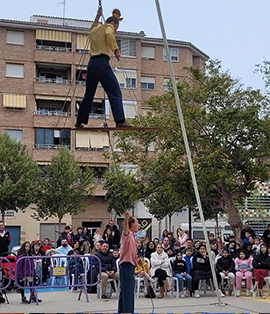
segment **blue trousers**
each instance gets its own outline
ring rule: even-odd
[[[120,293],[118,307],[118,313],[134,313],[134,300],[135,278],[135,269],[134,265],[128,262],[124,262],[122,263],[121,263],[119,268],[120,272]]]
[[[175,276],[178,280],[179,291],[182,291],[183,289],[183,280],[184,280],[183,278],[185,278],[187,285],[187,289],[191,291],[192,287],[192,277],[188,274],[187,273],[185,277],[183,277],[181,274],[178,273],[174,274],[174,278]]]
[[[85,94],[80,106],[77,118],[77,122],[87,124],[91,107],[95,94],[98,83],[100,82],[108,97],[115,122],[124,122],[125,118],[122,101],[122,95],[120,87],[116,77],[111,68],[109,62],[109,57],[106,55],[98,55],[90,58],[87,69],[86,82],[86,89]]]

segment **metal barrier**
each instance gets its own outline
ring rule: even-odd
[[[67,288],[74,289],[72,288],[80,289],[78,300],[80,300],[83,289],[88,303],[89,301],[87,290],[88,287],[92,287],[96,285],[100,282],[101,274],[101,260],[95,255],[60,255],[56,254],[51,256],[22,256],[17,259],[15,270],[15,282],[18,288],[23,289],[30,289],[30,295],[35,295],[36,304],[38,305],[37,289],[54,288]],[[43,267],[45,263],[50,275],[46,283],[43,285]],[[93,274],[97,274],[97,280],[93,282]],[[88,277],[92,278],[90,283],[86,282]],[[98,272],[96,267],[93,265],[98,266]],[[81,270],[79,267],[81,265]]]

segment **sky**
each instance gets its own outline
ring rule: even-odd
[[[241,80],[245,87],[264,90],[264,85],[261,74],[254,74],[255,64],[262,64],[264,60],[270,60],[270,42],[269,38],[270,22],[269,14],[270,10],[270,0],[102,0],[104,16],[107,17],[111,15],[112,9],[119,8],[124,18],[120,25],[119,31],[136,32],[144,31],[146,36],[162,38],[156,7],[156,1],[160,3],[167,39],[188,41],[204,52],[212,59],[221,59],[223,71],[229,70],[233,77]],[[0,19],[7,19],[28,21],[31,15],[43,15],[63,17],[63,9],[62,0],[1,0]],[[73,18],[94,20],[98,5],[98,0],[66,0],[65,13],[65,18]]]

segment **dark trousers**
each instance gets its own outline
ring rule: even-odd
[[[200,280],[212,278],[212,274],[211,270],[204,271],[202,270],[194,270],[192,273],[192,289],[193,291],[198,290],[199,282]],[[220,274],[216,271],[216,274],[218,283],[219,285],[221,281],[221,277]]]
[[[122,95],[118,81],[111,68],[109,62],[109,57],[105,55],[101,55],[99,56],[91,57],[87,68],[86,85],[86,89],[85,94],[80,106],[78,114],[77,121],[84,124],[87,124],[91,107],[94,97],[98,83],[100,82],[103,88],[108,96],[112,111],[115,122],[124,122],[125,118],[122,101]]]
[[[135,277],[135,269],[134,265],[128,262],[124,262],[119,265],[120,274],[120,293],[118,307],[118,313],[134,313],[134,299]]]
[[[164,285],[164,281],[166,280],[167,274],[165,270],[161,269],[157,269],[155,272],[154,277],[157,277],[158,279],[158,283],[160,287],[163,287]]]

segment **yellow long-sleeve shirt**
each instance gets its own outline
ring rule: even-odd
[[[115,37],[114,26],[111,24],[106,23],[101,25],[100,26],[98,22],[93,22],[90,29],[90,56],[97,56],[103,54],[108,55],[110,59],[110,57],[113,50],[114,51],[119,48],[118,47]]]
[[[137,274],[141,272],[141,271],[145,271],[148,275],[150,273],[148,265],[149,264],[145,261],[142,265],[137,264],[137,266],[135,268],[135,274]]]

